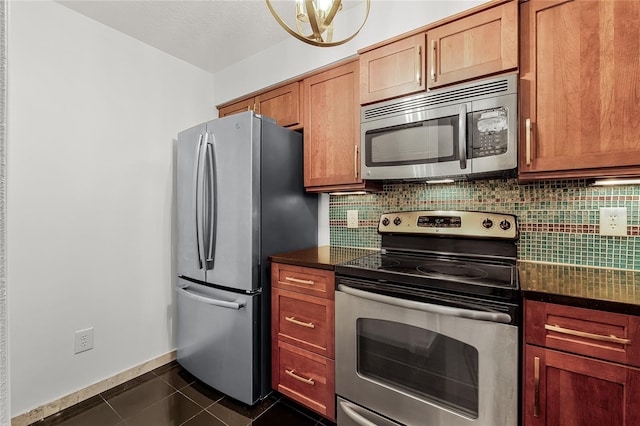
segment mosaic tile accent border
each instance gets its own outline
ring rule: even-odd
[[[329,217],[331,245],[371,248],[380,248],[380,238],[377,232],[378,219],[382,213],[412,210],[471,210],[514,214],[518,217],[520,236],[518,247],[518,258],[523,260],[585,266],[640,270],[640,186],[631,185],[627,186],[601,187],[591,186],[587,180],[551,181],[519,185],[516,179],[496,179],[436,185],[424,183],[389,184],[384,186],[382,192],[364,195],[330,196]],[[599,211],[600,207],[627,207],[627,237],[599,236]],[[346,228],[346,210],[358,210],[359,228]]]

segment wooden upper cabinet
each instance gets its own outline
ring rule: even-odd
[[[427,88],[429,89],[473,79],[518,68],[518,4],[515,0],[456,20],[427,31],[427,47],[429,52],[427,56]]]
[[[303,81],[305,102],[304,159],[304,184],[308,191],[327,191],[347,188],[352,189],[362,185],[360,174],[360,122],[358,88],[358,61],[354,60],[345,64],[336,66],[307,78]]]
[[[364,104],[406,95],[426,90],[425,79],[425,33],[417,35],[396,41],[378,48],[362,53],[359,58],[360,64],[360,103]]]
[[[277,124],[284,127],[288,127],[296,125],[301,122],[300,105],[300,82],[295,82],[285,86],[260,94],[255,97],[256,113],[264,115],[276,119]]]
[[[220,118],[235,114],[253,110],[255,102],[254,103],[254,98],[248,98],[250,99],[245,99],[225,106],[220,108],[218,114]]]
[[[610,0],[532,1],[521,4],[520,144],[519,181],[553,178],[579,178],[640,175],[640,63],[638,59],[640,45],[640,1]]]
[[[252,110],[259,114],[275,119],[277,124],[284,127],[301,127],[301,113],[300,90],[301,82],[297,81],[274,89],[261,92],[251,97],[224,106],[219,109],[219,117],[222,117],[238,113]]]

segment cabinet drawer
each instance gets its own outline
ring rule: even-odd
[[[335,421],[335,406],[334,361],[325,357],[314,354],[280,341],[272,341],[272,350],[273,363],[272,372],[272,379],[273,387],[279,392],[314,410],[330,419]]]
[[[330,358],[334,358],[334,344],[333,340],[334,330],[334,301],[275,288],[272,291],[272,327],[273,337]]]
[[[274,287],[334,300],[334,273],[331,271],[274,263],[272,267],[272,286]]]
[[[635,366],[640,366],[640,318],[635,316],[574,307],[534,301],[525,300],[525,342],[532,344]]]

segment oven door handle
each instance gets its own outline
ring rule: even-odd
[[[357,297],[374,301],[404,308],[418,310],[431,313],[470,319],[503,323],[510,323],[512,319],[510,315],[505,313],[479,311],[467,309],[451,307],[397,298],[356,289],[340,283],[338,290],[347,294]]]

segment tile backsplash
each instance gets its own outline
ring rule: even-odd
[[[432,185],[425,183],[385,184],[382,192],[364,195],[330,196],[330,241],[331,245],[373,248],[380,248],[380,237],[376,231],[380,214],[388,212],[414,210],[469,210],[508,213],[516,215],[519,221],[520,237],[518,245],[518,259],[525,260],[575,265],[640,270],[640,185],[602,187],[592,186],[585,180],[551,181],[518,185],[516,178],[462,182],[451,184]],[[599,207],[627,207],[627,237],[599,236]],[[358,210],[359,228],[347,228],[346,210]]]

